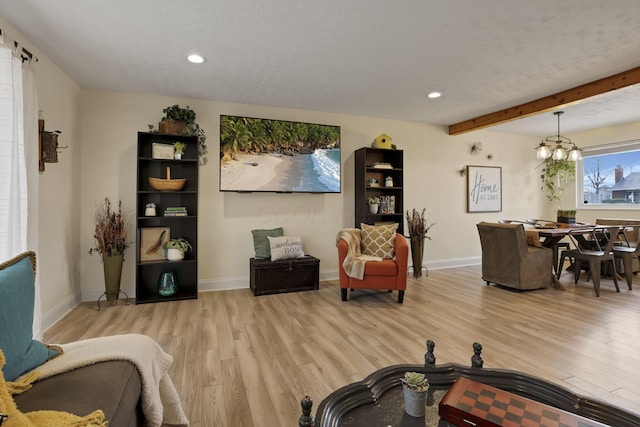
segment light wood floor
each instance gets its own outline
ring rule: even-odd
[[[603,279],[600,299],[595,297],[591,283],[582,278],[576,288],[569,273],[564,273],[561,280],[568,290],[549,289],[520,293],[486,285],[480,278],[480,267],[472,267],[429,271],[429,276],[416,280],[410,277],[403,305],[396,304],[397,293],[355,291],[348,302],[341,302],[338,282],[321,282],[320,290],[267,296],[254,297],[249,289],[202,293],[197,300],[126,306],[109,306],[98,312],[95,303],[82,303],[45,334],[45,342],[57,343],[122,333],[141,333],[156,339],[174,358],[171,375],[193,426],[296,426],[300,411],[299,400],[308,393],[314,400],[314,408],[331,391],[366,376],[375,370],[391,364],[423,363],[426,339],[434,339],[437,363],[470,364],[473,341],[482,342],[485,366],[525,371],[562,385],[580,394],[591,396],[640,414],[640,278],[636,278],[635,290],[629,291],[624,283],[616,294],[612,282]]]

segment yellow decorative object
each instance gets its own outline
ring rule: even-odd
[[[43,410],[24,413],[20,412],[15,403],[9,390],[9,385],[5,381],[4,375],[0,369],[0,414],[7,417],[5,421],[1,423],[3,427],[34,427],[38,426],[57,427],[105,427],[107,424],[104,418],[104,413],[100,410],[95,411],[84,417],[80,417],[67,412],[48,410]],[[0,349],[0,368],[5,365],[5,358],[4,353]],[[30,375],[28,380],[33,380],[34,376]]]
[[[392,138],[387,135],[383,133],[375,139],[372,145],[373,148],[377,148],[390,149],[392,148]]]

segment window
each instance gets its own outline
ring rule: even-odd
[[[583,159],[577,163],[576,174],[577,180],[578,202],[579,208],[622,209],[637,209],[640,204],[640,140],[634,140],[607,145],[590,147],[583,150]]]

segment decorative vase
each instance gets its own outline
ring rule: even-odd
[[[418,278],[422,276],[422,267],[424,247],[424,238],[410,238],[411,253],[412,257],[413,273],[414,278]]]
[[[378,212],[379,204],[369,204],[369,212],[372,214],[377,214]]]
[[[174,159],[177,160],[181,160],[182,158],[182,153],[174,153]]]
[[[120,292],[121,274],[122,274],[123,256],[121,255],[114,255],[112,256],[103,256],[102,260],[103,264],[105,287],[107,297],[107,301],[116,301]]]
[[[405,412],[409,415],[413,417],[424,417],[426,410],[426,406],[427,396],[428,390],[422,391],[417,391],[409,389],[410,388],[403,387],[404,402]]]
[[[160,276],[158,284],[158,294],[161,296],[171,296],[177,294],[178,284],[177,279],[175,273],[172,271],[164,271]]]
[[[169,248],[168,250],[167,248],[167,259],[170,261],[179,261],[184,259],[185,255],[184,251],[182,251],[178,249],[173,248]]]

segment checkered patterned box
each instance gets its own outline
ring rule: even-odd
[[[598,427],[606,425],[595,421],[496,388],[461,377],[456,382],[450,389],[439,404],[439,413],[441,418],[456,426],[501,427]]]

